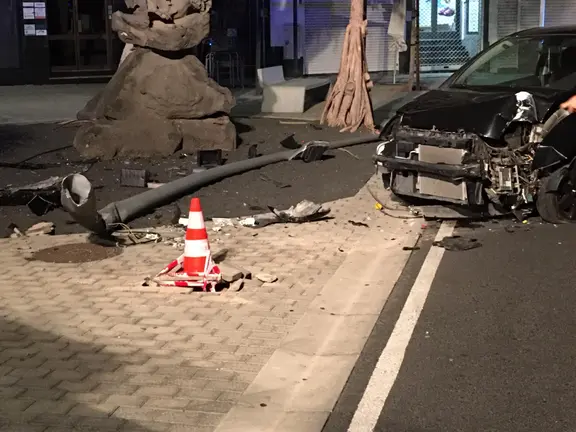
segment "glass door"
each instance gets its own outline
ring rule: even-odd
[[[435,35],[436,36],[446,35],[446,33],[459,32],[461,19],[460,14],[460,0],[420,0],[419,23],[421,32]]]
[[[74,74],[114,70],[114,61],[112,51],[112,36],[111,23],[112,5],[111,0],[53,0],[48,3],[48,36],[50,47],[51,69],[54,74],[70,73]]]
[[[448,71],[457,69],[469,59],[469,54],[463,42],[461,27],[462,19],[461,0],[420,0],[419,20],[420,30],[420,62],[422,71]]]

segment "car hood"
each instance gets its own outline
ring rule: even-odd
[[[456,132],[463,131],[475,133],[481,136],[496,139],[501,138],[508,126],[518,114],[518,106],[517,89],[504,91],[477,91],[458,89],[439,89],[429,91],[419,96],[399,109],[398,113],[402,114],[402,125],[420,129],[436,129],[442,131]],[[531,93],[533,103],[535,120],[542,121],[550,109],[563,95],[559,93],[549,94],[539,94]]]

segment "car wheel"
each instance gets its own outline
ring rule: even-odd
[[[572,180],[569,171],[565,170],[560,170],[543,179],[541,183],[537,198],[536,206],[539,213],[544,221],[557,224],[564,223],[572,223],[576,222],[576,185]],[[556,183],[559,179],[558,187],[551,191],[549,186],[553,183],[552,182]],[[557,176],[561,176],[560,180]]]

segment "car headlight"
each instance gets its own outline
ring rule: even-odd
[[[376,149],[376,153],[379,157],[380,156],[383,154],[387,144],[391,142],[390,140],[388,141],[384,141],[378,144]]]

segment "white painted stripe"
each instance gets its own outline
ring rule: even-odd
[[[432,246],[426,257],[392,333],[377,363],[347,432],[372,432],[374,429],[404,360],[405,353],[428,295],[445,250],[439,247]],[[438,241],[453,234],[455,222],[443,222],[437,234],[436,239]]]
[[[209,246],[208,241],[204,240],[185,240],[184,255],[187,257],[206,257],[210,254],[210,250]]]
[[[193,229],[201,229],[205,228],[205,224],[202,212],[189,212],[188,223],[188,228]]]

